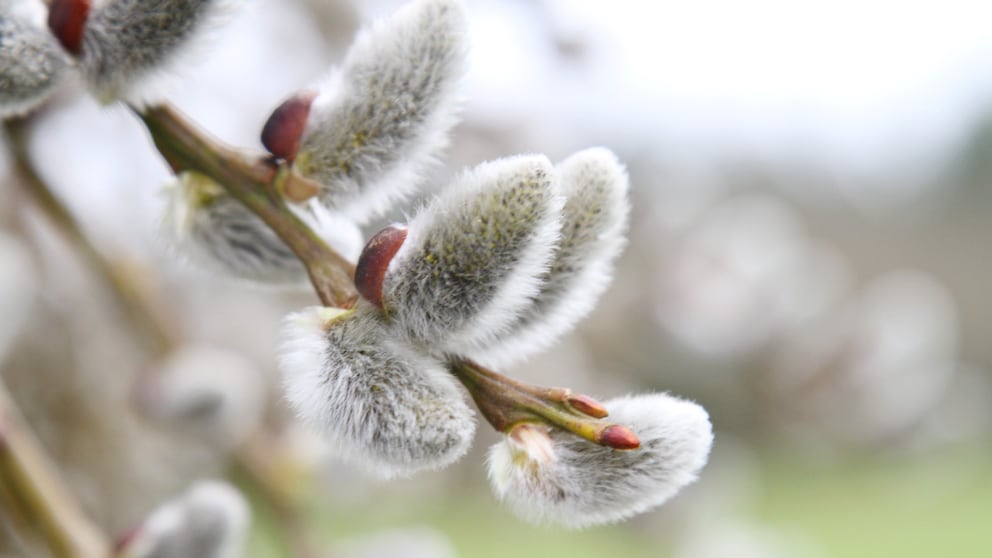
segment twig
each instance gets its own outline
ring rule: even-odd
[[[172,352],[179,343],[179,337],[153,311],[144,298],[134,291],[89,239],[70,212],[35,171],[26,153],[25,121],[16,120],[5,123],[14,155],[15,170],[27,193],[64,236],[84,258],[86,264],[95,272],[126,319],[130,322],[132,335],[156,358],[161,358]],[[268,467],[257,458],[260,453],[257,447],[247,446],[238,450],[235,456],[236,467],[242,472],[238,476],[242,481],[255,487],[275,516],[279,528],[288,544],[297,550],[296,558],[307,558],[315,555],[307,538],[297,509]],[[18,499],[11,502],[13,508],[19,509],[22,502]],[[28,518],[27,524],[35,523]]]
[[[23,525],[35,527],[55,556],[69,558],[102,558],[110,555],[110,546],[106,537],[86,516],[71,493],[63,483],[57,471],[37,440],[30,431],[4,387],[0,382],[0,487],[4,497],[0,501],[9,508],[11,514],[19,514]]]
[[[309,227],[289,211],[283,199],[286,184],[304,180],[283,164],[262,158],[252,160],[202,133],[167,104],[138,114],[147,126],[159,151],[176,173],[191,170],[207,175],[266,222],[293,251],[306,267],[318,295],[325,305],[350,307],[358,296],[353,283],[354,267],[326,245]],[[504,431],[519,422],[543,422],[574,433],[595,443],[619,449],[633,449],[639,446],[638,438],[628,428],[600,420],[606,415],[606,409],[590,398],[559,388],[546,388],[525,384],[481,367],[465,359],[453,358],[450,363],[452,373],[468,388],[481,412],[497,430]]]
[[[328,306],[350,307],[358,296],[353,284],[354,265],[334,251],[287,207],[283,195],[309,181],[265,158],[251,159],[210,137],[196,128],[169,105],[162,105],[142,112],[136,112],[147,127],[158,150],[176,172],[195,171],[208,176],[262,219],[286,244],[304,264],[316,292],[322,303]]]
[[[482,414],[497,431],[507,432],[516,424],[531,422],[545,423],[573,433],[591,442],[616,449],[635,449],[641,445],[636,435],[627,427],[604,420],[608,415],[607,408],[588,396],[572,393],[568,388],[551,388],[529,384],[494,372],[464,358],[451,358],[449,368],[468,390]]]

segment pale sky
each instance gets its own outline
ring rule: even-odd
[[[664,140],[667,147],[694,156],[740,152],[770,158],[805,156],[862,170],[937,157],[959,140],[974,116],[992,105],[992,2],[939,1],[845,0],[817,1],[757,0],[638,1],[552,0],[545,3],[554,27],[567,36],[588,38],[591,62],[580,70],[566,68],[546,50],[547,20],[540,17],[533,2],[472,1],[474,58],[468,94],[480,111],[557,113],[564,121],[577,119],[603,135]]]

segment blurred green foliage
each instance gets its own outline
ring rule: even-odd
[[[762,471],[762,494],[755,507],[737,520],[801,535],[826,557],[869,558],[896,556],[906,558],[945,556],[959,558],[982,558],[992,552],[992,456],[984,453],[946,453],[911,459],[878,459],[840,464],[819,465],[783,455],[767,456]],[[381,529],[417,525],[435,526],[452,539],[461,558],[589,557],[660,558],[673,555],[673,546],[647,531],[628,524],[576,532],[523,525],[485,492],[443,496],[420,504],[413,516],[408,503],[385,501],[366,502],[357,509],[313,512],[314,529],[327,543]],[[249,557],[258,558],[289,556],[277,540],[270,516],[256,514]]]

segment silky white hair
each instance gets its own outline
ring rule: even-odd
[[[245,0],[108,0],[94,3],[85,24],[79,67],[86,82],[96,97],[104,102],[120,99],[139,105],[147,105],[162,99],[161,84],[168,82],[168,75],[179,69],[183,62],[207,42],[212,31],[227,21],[233,12]]]
[[[475,430],[474,417],[455,380],[442,363],[385,334],[377,308],[362,303],[356,310],[345,311],[321,307],[310,307],[286,317],[280,362],[286,399],[302,420],[321,431],[341,457],[385,478],[408,475],[421,470],[442,468],[461,458],[469,449]]]
[[[402,330],[414,342],[452,353],[464,353],[501,335],[541,288],[541,279],[551,260],[560,225],[559,218],[563,201],[551,163],[542,155],[510,157],[482,164],[458,178],[411,220],[406,240],[389,265],[383,283],[383,302],[391,323]]]
[[[290,249],[263,220],[205,175],[190,171],[182,173],[165,191],[169,199],[162,229],[167,242],[178,255],[197,265],[225,275],[258,283],[281,285],[303,285],[307,277],[304,265]],[[332,215],[312,202],[304,206],[290,206],[296,214],[333,248],[347,258],[357,257],[362,243],[361,232],[355,224],[342,215]]]
[[[348,51],[342,68],[319,85],[294,163],[296,169],[326,186],[318,196],[326,206],[346,213],[359,222],[383,213],[395,202],[408,196],[418,185],[424,170],[434,159],[435,154],[447,145],[447,132],[455,124],[458,109],[456,87],[466,67],[466,16],[461,2],[454,0],[418,0],[402,7],[390,18],[362,31]]]
[[[560,180],[561,190],[566,199],[561,215],[561,232],[550,267],[541,279],[540,291],[505,335],[499,337],[492,345],[471,355],[475,360],[496,367],[507,366],[549,346],[590,312],[611,281],[614,261],[625,245],[629,206],[627,198],[628,180],[625,170],[614,154],[606,148],[592,148],[575,153],[556,167]]]
[[[663,394],[626,396],[605,402],[611,420],[628,426],[640,437],[641,447],[634,450],[618,450],[594,444],[573,434],[552,427],[547,434],[551,448],[550,460],[545,448],[532,448],[509,437],[491,448],[487,462],[489,477],[496,495],[524,520],[537,524],[552,523],[574,528],[618,522],[661,505],[694,480],[707,461],[713,439],[712,428],[706,411],[695,403]]]

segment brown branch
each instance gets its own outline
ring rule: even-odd
[[[550,388],[529,384],[494,372],[464,358],[453,358],[449,363],[450,369],[468,390],[482,414],[497,431],[506,433],[516,424],[535,422],[551,425],[570,432],[592,442],[616,449],[635,449],[640,446],[637,436],[625,426],[602,420],[607,414],[606,408],[590,397],[572,393],[568,388]]]
[[[311,189],[308,180],[265,158],[251,159],[214,139],[198,129],[168,104],[137,113],[149,130],[156,147],[175,172],[196,171],[209,177],[258,216],[278,235],[303,263],[320,300],[327,306],[350,307],[357,296],[353,283],[354,265],[332,249],[289,209],[283,197],[289,192]]]
[[[85,515],[69,490],[62,482],[60,476],[38,441],[33,435],[4,388],[0,383],[0,491],[4,495],[0,502],[9,507],[11,514],[19,515],[22,525],[36,529],[55,556],[69,558],[103,558],[110,555],[110,546],[106,537]]]

